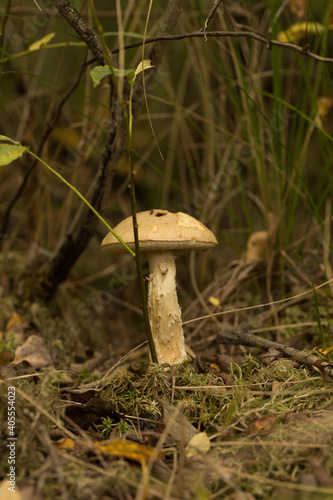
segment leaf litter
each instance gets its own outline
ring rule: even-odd
[[[67,337],[66,319],[60,316],[56,308],[34,304],[18,307],[13,299],[3,298],[1,325],[3,334],[0,354],[10,352],[0,365],[2,402],[6,400],[7,386],[16,385],[16,431],[20,445],[17,449],[18,490],[28,500],[33,498],[174,499],[205,499],[216,498],[239,499],[290,498],[330,499],[333,494],[333,462],[332,443],[333,439],[332,382],[320,372],[283,357],[282,353],[271,347],[262,353],[254,347],[216,344],[216,328],[213,322],[192,339],[190,345],[196,357],[177,367],[160,366],[148,363],[147,347],[130,350],[116,362],[94,345],[88,346],[80,338],[80,328],[71,328],[71,338]],[[283,319],[286,325],[306,320],[304,308],[294,305]],[[299,339],[289,327],[284,330],[281,323],[283,342],[300,348]],[[234,288],[230,295],[230,304],[237,307],[246,301],[246,286],[242,294]],[[332,355],[331,349],[314,349],[315,342],[308,350],[329,363]],[[261,327],[264,322],[248,310],[247,321]],[[1,405],[1,431],[6,432],[6,405]],[[224,291],[215,286],[214,294],[225,309]],[[242,273],[244,283],[251,279],[252,261],[248,273]],[[2,460],[0,472],[4,478],[8,465]],[[212,292],[208,288],[203,295],[209,305]],[[190,339],[195,327],[189,324],[186,336]],[[231,325],[225,321],[217,325],[226,331]],[[200,315],[200,308],[194,314]]]

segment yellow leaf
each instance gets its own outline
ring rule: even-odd
[[[31,44],[28,49],[30,51],[35,51],[43,48],[52,40],[55,35],[55,33],[49,33],[49,34],[45,36],[39,40]]]
[[[210,449],[210,442],[208,436],[205,432],[200,432],[191,438],[188,444],[185,449],[185,455],[187,458],[199,455],[200,454],[207,453]]]
[[[213,296],[210,296],[209,299],[208,299],[211,304],[215,306],[219,306],[220,304],[220,300],[217,298]]]
[[[66,449],[73,449],[75,446],[75,441],[70,438],[66,437],[67,438],[60,439],[60,440],[53,443],[53,445],[55,448]]]
[[[21,326],[25,324],[25,323],[19,315],[15,312],[14,311],[11,317],[7,323],[6,328],[7,333],[13,326]]]
[[[286,30],[279,33],[276,39],[281,42],[295,43],[308,35],[319,35],[324,33],[327,29],[326,27],[321,24],[312,22],[299,22],[301,23],[296,23],[292,25]],[[330,25],[328,29],[332,29]]]
[[[333,346],[323,349],[319,349],[319,352],[324,355],[326,355],[330,353],[333,350]]]
[[[94,443],[95,447],[100,451],[105,454],[124,457],[125,458],[139,462],[139,463],[146,462],[150,459],[155,452],[155,448],[143,445],[127,440],[118,439],[111,441],[103,441]],[[164,455],[158,451],[156,458],[157,459]]]

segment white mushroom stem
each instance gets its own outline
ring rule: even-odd
[[[186,358],[185,344],[181,316],[181,310],[178,301],[176,289],[176,273],[175,258],[172,251],[152,251],[146,253],[148,261],[150,274],[148,285],[148,310],[156,353],[159,363],[164,363],[175,364],[183,362]]]

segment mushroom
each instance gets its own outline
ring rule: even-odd
[[[182,362],[186,359],[185,342],[182,326],[181,311],[177,298],[175,257],[191,250],[206,250],[216,245],[217,241],[213,233],[200,222],[194,218],[182,212],[172,213],[165,210],[156,209],[137,213],[138,232],[140,249],[144,254],[148,261],[150,275],[148,279],[148,311],[157,358],[159,363],[177,364]],[[135,250],[134,234],[132,217],[128,217],[117,225],[114,230],[131,249]],[[102,250],[111,255],[118,255],[127,251],[112,233],[108,233],[101,244]]]

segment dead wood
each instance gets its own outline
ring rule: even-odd
[[[333,380],[333,364],[327,362],[312,354],[305,351],[301,351],[292,347],[281,344],[270,340],[264,339],[253,334],[249,331],[235,330],[223,330],[218,336],[215,341],[215,343],[221,343],[231,345],[244,345],[266,350],[274,348],[286,357],[290,358],[298,363],[306,366],[312,370],[319,371],[332,380]]]

